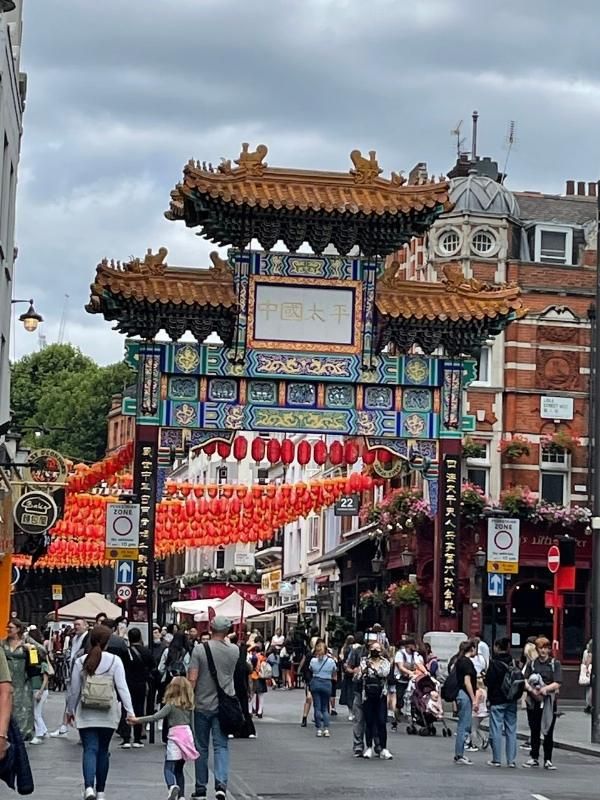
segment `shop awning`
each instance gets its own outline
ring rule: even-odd
[[[299,601],[293,601],[295,602],[280,605],[271,608],[263,612],[260,612],[256,614],[247,615],[247,619],[257,620],[262,617],[266,617],[271,616],[275,613],[291,609],[297,607]]]
[[[356,547],[369,539],[371,531],[375,528],[375,524],[372,523],[353,532],[336,547],[318,558],[309,562],[310,566],[335,560],[349,552]]]

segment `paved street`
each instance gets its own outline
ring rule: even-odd
[[[474,767],[457,767],[452,762],[453,740],[409,737],[403,732],[390,735],[390,748],[396,758],[390,762],[354,760],[351,755],[351,728],[344,716],[340,716],[332,723],[332,737],[328,740],[315,739],[313,728],[302,730],[298,724],[303,692],[269,692],[263,720],[257,722],[259,739],[232,742],[232,764],[231,795],[234,800],[276,800],[281,797],[299,800],[317,797],[372,798],[374,785],[388,797],[406,797],[412,800],[457,800],[473,793],[499,800],[590,800],[597,797],[597,783],[600,764],[598,758],[560,750],[554,754],[558,772],[493,770],[484,765],[489,754],[474,754]],[[133,797],[149,800],[160,800],[165,794],[162,778],[163,747],[154,745],[138,751],[113,750],[107,800],[129,800]],[[57,800],[79,797],[80,777],[80,751],[75,733],[70,733],[68,739],[52,740],[37,748],[30,748],[36,783],[35,797]],[[48,723],[57,724],[61,713],[61,696],[55,696],[49,702]]]

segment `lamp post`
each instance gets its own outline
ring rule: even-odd
[[[10,304],[20,304],[22,303],[29,304],[28,310],[19,316],[19,321],[22,322],[24,327],[27,332],[34,332],[37,330],[39,323],[43,322],[43,317],[39,314],[36,311],[33,304],[33,299],[25,300],[13,299]]]
[[[591,680],[592,692],[591,741],[596,744],[600,743],[600,317],[600,196],[597,200],[597,211],[596,230],[597,234],[596,285],[594,316],[592,320],[592,338],[591,347],[593,374],[592,396],[593,410],[593,427],[589,437],[593,444],[592,455],[593,477],[593,507],[592,528],[593,540],[591,613],[592,617],[592,673]],[[596,188],[600,191],[600,180]]]

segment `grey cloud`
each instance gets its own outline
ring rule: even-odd
[[[560,192],[565,178],[594,179],[597,162],[596,136],[600,115],[596,33],[600,14],[596,0],[565,4],[557,0],[504,1],[482,0],[284,0],[127,0],[52,0],[26,0],[22,67],[30,73],[19,191],[17,292],[32,294],[48,321],[49,339],[56,329],[64,292],[72,295],[68,335],[103,361],[119,349],[120,337],[82,312],[96,263],[104,255],[124,257],[164,243],[170,247],[170,263],[205,264],[211,246],[162,216],[184,163],[192,156],[212,161],[237,155],[241,141],[268,143],[270,164],[347,170],[351,148],[376,149],[384,170],[409,169],[417,160],[426,160],[436,173],[447,171],[455,158],[450,128],[462,117],[468,133],[472,108],[480,111],[480,150],[503,161],[507,122],[516,119],[518,140],[509,165],[509,186]],[[18,353],[34,344],[31,337],[17,340]]]

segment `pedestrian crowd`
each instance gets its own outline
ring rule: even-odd
[[[407,734],[453,736],[444,716],[450,705],[455,716],[454,763],[463,766],[473,766],[475,752],[490,750],[487,766],[517,768],[517,712],[520,704],[526,711],[530,734],[525,768],[555,769],[552,758],[562,672],[546,637],[531,637],[518,659],[513,656],[509,639],[499,638],[491,650],[482,638],[466,639],[445,666],[427,643],[406,637],[394,648],[381,625],[347,637],[341,646],[333,650],[317,630],[294,629],[287,637],[278,628],[268,642],[256,631],[249,635],[233,632],[231,621],[219,615],[210,621],[210,632],[153,625],[150,645],[143,645],[141,630],[122,618],[113,621],[99,614],[92,628],[84,619],[75,620],[70,630],[46,635],[14,618],[9,622],[6,639],[0,643],[0,698],[11,697],[0,709],[0,780],[4,775],[9,740],[38,746],[48,738],[66,736],[71,725],[77,729],[82,744],[83,800],[105,800],[111,740],[118,735],[121,749],[143,748],[156,723],[165,746],[164,776],[169,800],[185,798],[184,762],[194,762],[194,787],[190,799],[201,800],[207,796],[209,747],[212,740],[215,800],[226,799],[229,771],[229,739],[257,737],[255,721],[263,718],[266,691],[305,690],[300,724],[307,729],[311,711],[316,737],[327,740],[332,734],[331,721],[344,707],[352,726],[352,750],[355,758],[392,760],[389,735],[405,720]],[[65,663],[67,691],[62,725],[49,733],[42,712],[59,662]],[[583,653],[579,683],[588,690],[591,670],[591,642]]]

